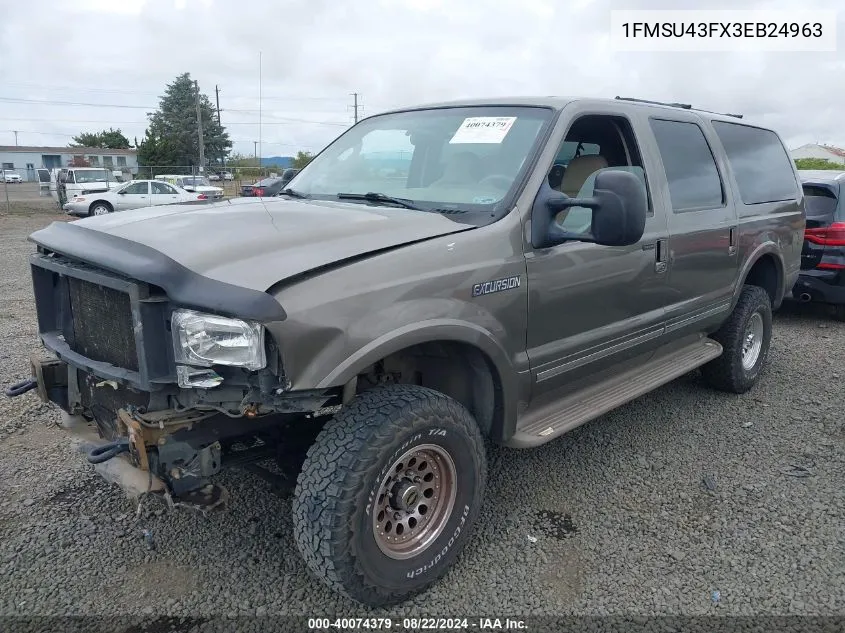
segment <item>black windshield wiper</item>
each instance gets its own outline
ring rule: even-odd
[[[423,209],[403,199],[393,197],[380,193],[369,192],[365,194],[347,193],[338,193],[337,198],[341,199],[360,200],[364,200],[372,202],[379,202],[393,204],[408,209],[422,211]]]
[[[278,195],[286,195],[291,197],[300,199],[304,199],[308,198],[308,196],[294,190],[290,188],[286,188],[281,191]]]

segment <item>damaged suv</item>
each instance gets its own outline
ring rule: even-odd
[[[406,599],[443,575],[467,543],[482,502],[487,474],[486,442],[519,448],[538,446],[696,368],[717,389],[742,394],[755,384],[765,363],[771,338],[773,311],[797,280],[802,244],[805,205],[794,167],[778,135],[730,116],[632,99],[521,98],[448,103],[395,111],[366,118],[341,135],[299,173],[277,199],[232,199],[205,207],[169,206],[52,224],[30,236],[38,248],[30,260],[40,337],[50,356],[32,358],[33,377],[6,390],[12,396],[33,389],[65,411],[68,431],[81,438],[98,470],[130,492],[157,492],[181,503],[214,506],[226,497],[213,478],[222,467],[274,460],[297,481],[293,494],[294,540],[311,570],[329,585],[363,604],[384,605]]]

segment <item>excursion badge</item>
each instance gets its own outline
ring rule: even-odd
[[[518,288],[521,282],[521,276],[513,276],[485,282],[473,285],[472,296],[476,297],[480,296]]]

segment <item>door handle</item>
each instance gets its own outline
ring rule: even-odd
[[[731,227],[729,234],[729,245],[728,254],[732,255],[736,254],[737,250],[737,227]]]
[[[668,268],[668,239],[658,239],[655,245],[655,272],[659,274],[665,273]]]

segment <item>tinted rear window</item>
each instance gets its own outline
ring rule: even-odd
[[[795,199],[798,191],[791,160],[777,135],[773,131],[737,124],[714,121],[713,126],[725,150],[731,167],[734,173],[742,202],[747,205]]]
[[[258,182],[253,186],[267,187],[271,186],[282,179],[278,178],[268,178]]]
[[[804,184],[803,188],[805,199],[806,214],[808,218],[830,217],[834,215],[838,201],[836,196],[829,188],[816,185]]]
[[[711,150],[701,129],[694,123],[657,119],[652,119],[650,123],[658,145],[669,187],[670,197],[674,213],[680,212],[721,207],[723,203],[723,194],[721,180]]]

